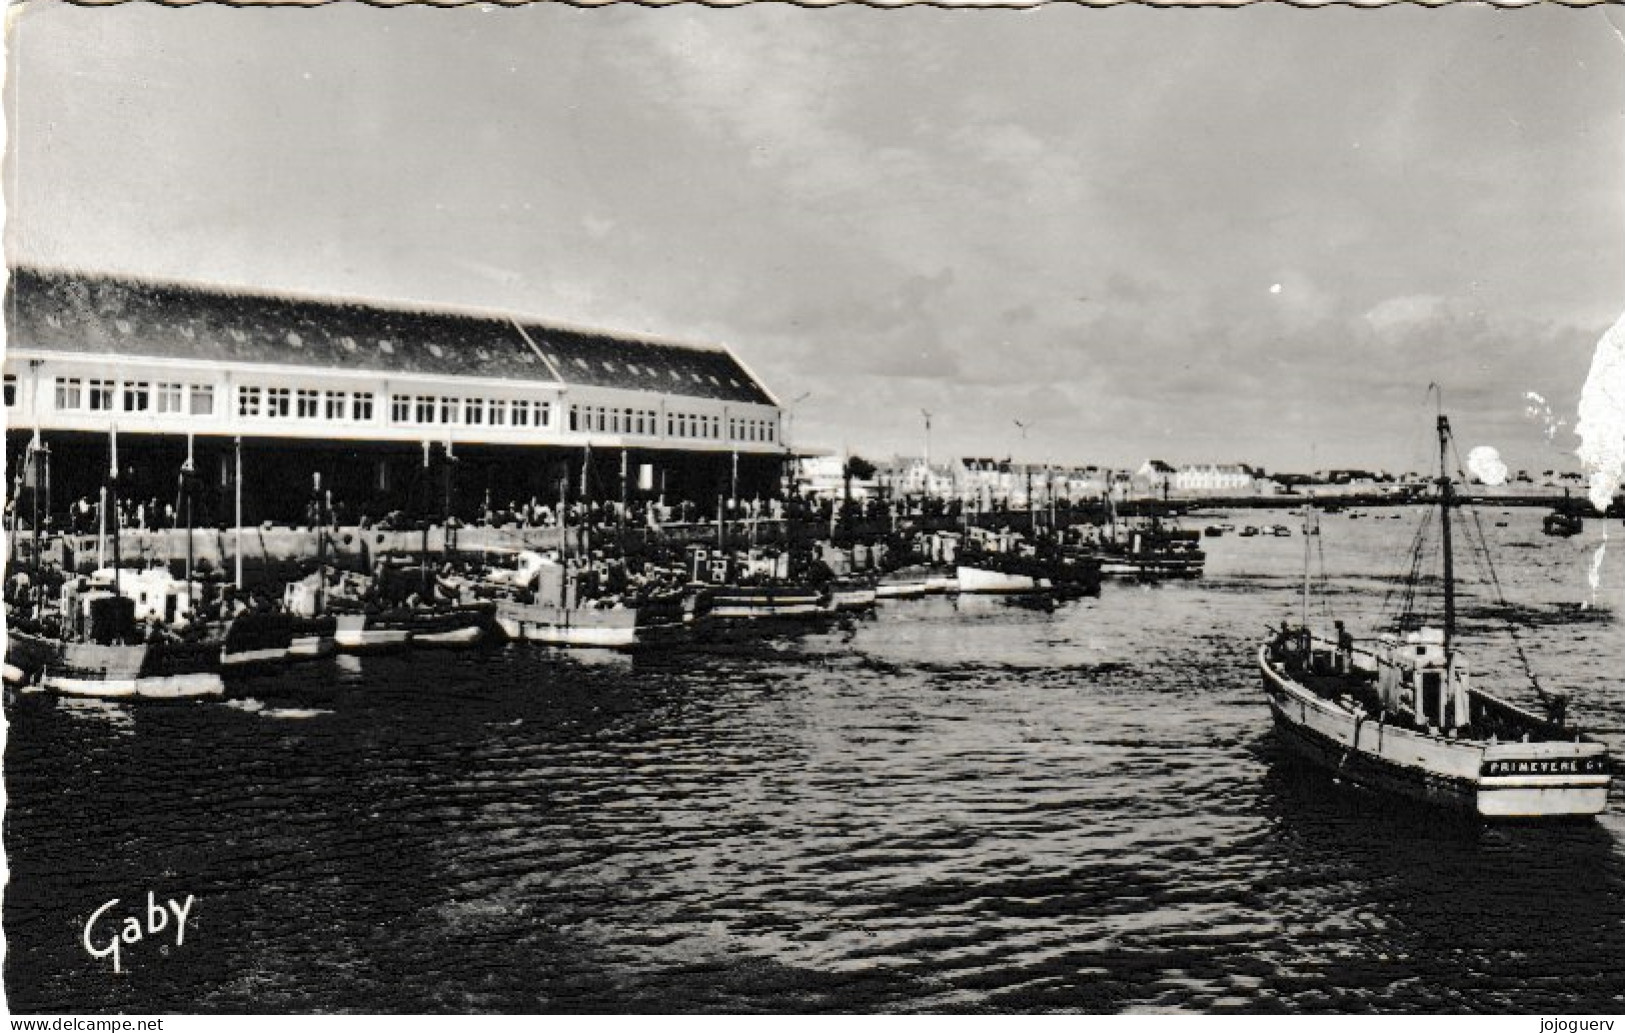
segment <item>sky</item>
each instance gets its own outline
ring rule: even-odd
[[[1574,413],[1598,337],[1625,311],[1625,34],[1625,15],[1593,8],[1309,10],[1266,4],[1230,11],[1055,6],[1023,11],[646,7],[389,10],[348,3],[304,10],[71,6],[51,0],[12,15],[8,77],[8,261],[300,292],[504,310],[541,319],[731,346],[787,405],[797,444],[880,457],[921,452],[929,410],[932,453],[1136,467],[1142,461],[1255,463],[1272,471],[1334,467],[1427,468],[1432,420],[1427,385],[1438,381],[1463,446],[1493,445],[1514,469],[1574,468]]]

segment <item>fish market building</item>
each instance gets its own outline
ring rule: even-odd
[[[307,508],[317,476],[339,513],[449,512],[470,520],[489,507],[568,499],[692,501],[708,512],[720,497],[766,497],[779,493],[788,468],[780,406],[775,397],[730,350],[555,325],[500,315],[261,294],[25,268],[13,270],[6,308],[8,343],[3,366],[8,458],[14,477],[35,434],[49,450],[50,511],[61,514],[79,497],[97,498],[116,446],[121,496],[170,500],[189,454],[197,473],[198,526],[232,521],[239,465],[244,523],[297,521]]]

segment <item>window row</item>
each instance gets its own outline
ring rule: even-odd
[[[237,388],[237,415],[242,418],[325,420],[343,422],[369,422],[374,418],[374,393],[243,385]]]
[[[551,403],[543,400],[466,398],[462,397],[396,394],[391,396],[390,421],[395,424],[427,425],[515,427],[548,427],[551,422]]]
[[[55,408],[64,411],[147,413],[211,416],[215,413],[214,385],[159,381],[59,377],[55,379]],[[543,400],[391,394],[389,417],[391,424],[544,428],[552,426],[552,404]],[[375,395],[370,392],[239,385],[236,389],[236,415],[243,418],[372,422],[375,412]],[[572,404],[568,412],[568,429],[573,432],[592,432],[723,441],[724,419],[717,415],[679,412],[663,413],[650,409]],[[730,418],[725,422],[729,441],[771,442],[776,439],[776,422],[765,419]],[[5,405],[16,405],[16,377],[5,376]]]
[[[729,422],[730,441],[771,442],[776,439],[776,423],[772,420],[733,418]]]
[[[569,427],[571,431],[600,432],[654,436],[658,433],[658,414],[656,410],[584,405],[571,405],[569,413]]]
[[[716,415],[667,412],[666,431],[667,437],[698,439],[722,440],[722,418]]]
[[[199,416],[214,415],[214,386],[157,381],[122,381],[111,379],[57,377],[55,381],[54,406],[58,411],[78,411],[177,414]]]

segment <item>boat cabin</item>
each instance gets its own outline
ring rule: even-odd
[[[791,558],[788,552],[775,555],[754,551],[748,554],[738,554],[701,547],[692,547],[689,551],[689,570],[692,583],[718,585],[767,580],[789,580],[791,576]]]
[[[90,575],[81,596],[84,601],[99,594],[120,595],[134,604],[132,619],[137,622],[155,619],[163,623],[173,623],[193,611],[192,585],[174,577],[164,567],[154,567],[142,570],[121,569],[115,580],[113,568],[102,568]]]
[[[1379,653],[1378,693],[1384,708],[1391,712],[1411,715],[1417,727],[1449,731],[1466,726],[1472,722],[1468,674],[1465,663],[1454,651],[1447,649],[1443,630],[1425,627],[1407,634],[1402,642],[1392,635],[1383,636]]]

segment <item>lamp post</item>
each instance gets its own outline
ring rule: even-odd
[[[1026,450],[1027,432],[1033,424],[1017,419],[1012,422],[1020,430],[1024,457],[1022,462],[1025,478],[1025,500],[1028,507],[1032,529],[1036,534],[1036,514],[1033,506],[1031,466],[1025,455]]]
[[[930,450],[932,413],[922,408],[920,411],[924,422],[924,452],[923,457],[924,463],[925,493],[928,498],[931,494],[931,455]]]
[[[782,443],[786,454],[785,496],[787,501],[794,495],[798,478],[796,471],[798,459],[795,453],[794,436],[794,421],[797,407],[811,396],[812,391],[804,391],[789,402],[785,408],[786,420],[785,432]]]

